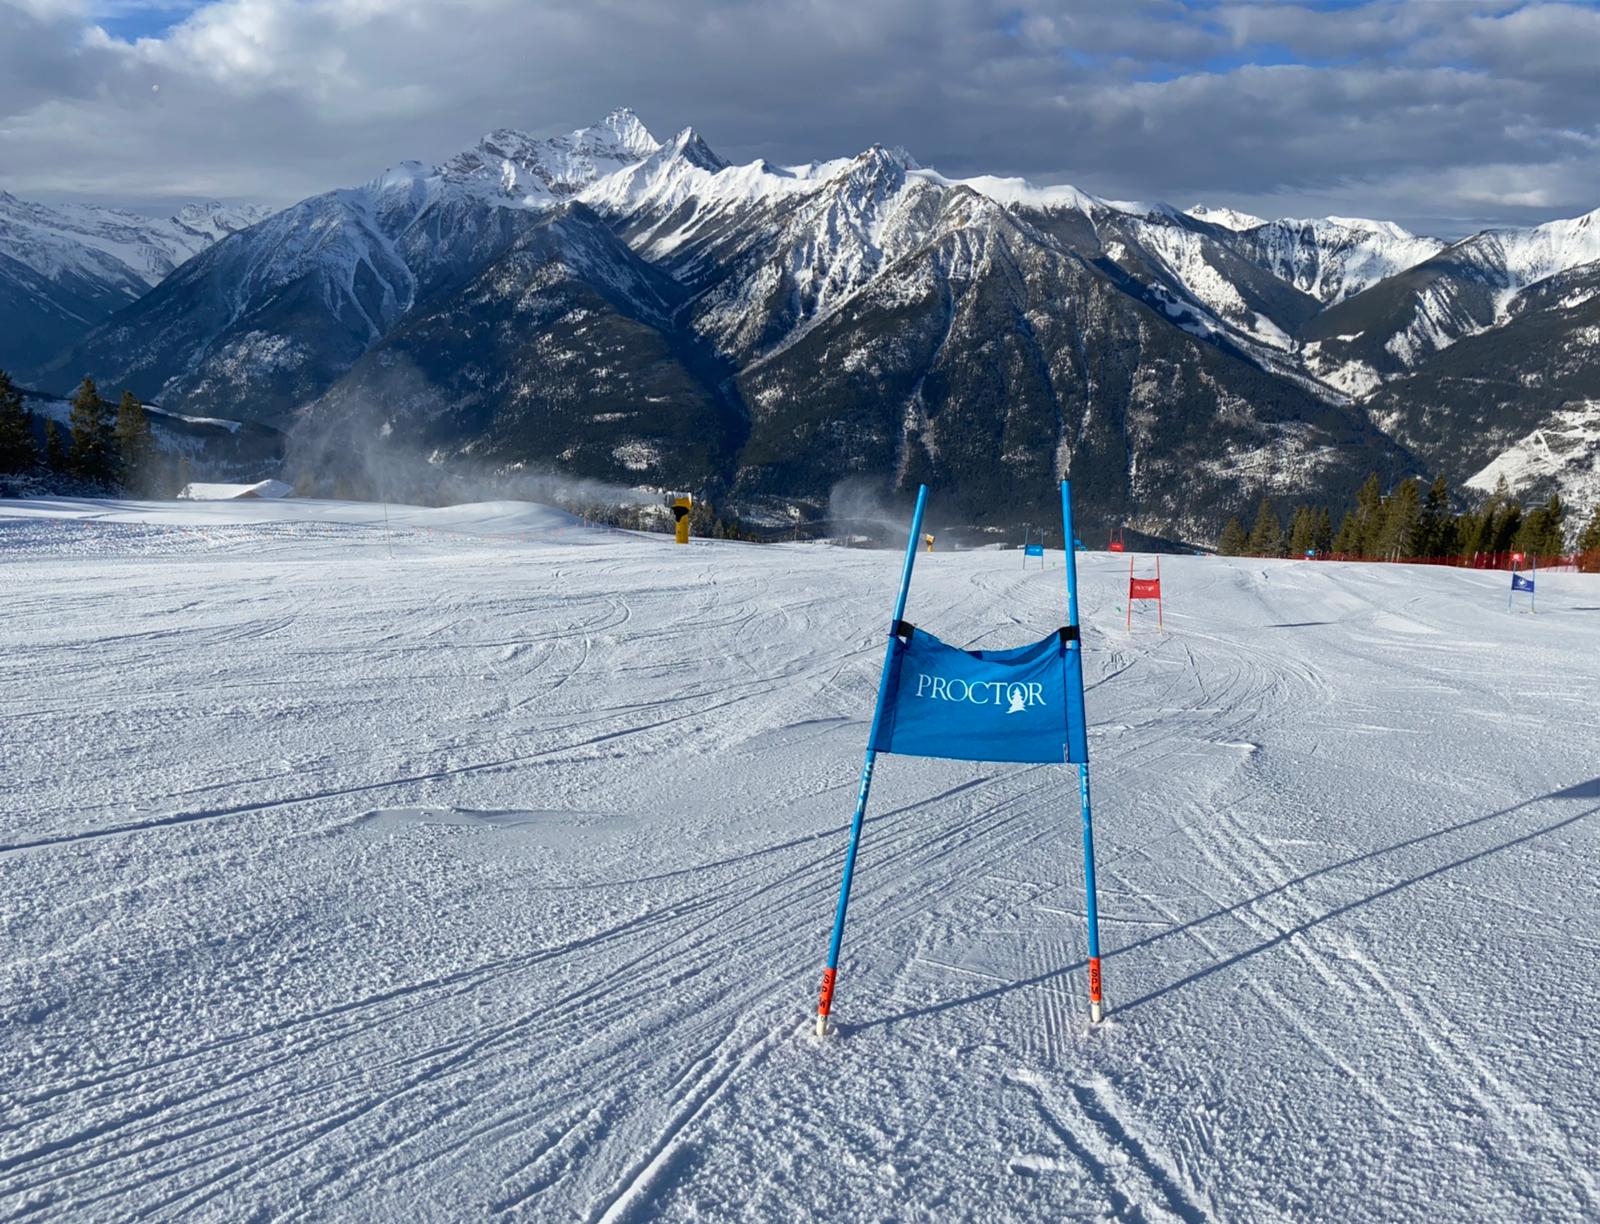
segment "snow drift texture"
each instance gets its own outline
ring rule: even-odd
[[[0,1084],[0,1215],[39,1217],[702,1219],[1592,1220],[1598,1211],[1600,718],[1594,682],[1595,578],[1540,573],[1539,615],[1506,613],[1506,575],[1437,569],[1183,558],[1162,564],[1169,634],[1122,632],[1126,558],[1087,555],[1081,571],[1108,1025],[1088,1030],[1078,801],[1072,770],[881,757],[861,849],[829,1045],[807,1037],[898,571],[894,554],[621,537],[524,505],[400,511],[332,503],[0,504],[0,551],[12,592],[0,633],[7,767],[0,799]],[[1014,647],[1062,623],[1062,568],[1022,570],[1017,552],[920,555],[907,615],[962,646]]]

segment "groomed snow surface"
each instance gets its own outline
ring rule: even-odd
[[[421,511],[308,502],[182,504],[0,502],[7,612],[0,626],[0,922],[0,1216],[39,1218],[725,1219],[1582,1220],[1600,1215],[1600,694],[1600,578],[1541,573],[1537,615],[1507,611],[1505,575],[1403,567],[1166,558],[1166,635],[1140,610],[1132,636],[1123,630],[1126,559],[1089,554],[1082,565],[1107,1024],[1087,1025],[1079,813],[1072,770],[880,757],[850,911],[831,1040],[808,1035],[900,558],[812,545],[751,546],[605,533],[554,512],[512,505]],[[1062,622],[1062,568],[1023,569],[1015,552],[920,555],[908,616],[951,642],[999,647],[1032,641]]]

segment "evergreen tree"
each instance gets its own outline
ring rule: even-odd
[[[1249,538],[1248,550],[1251,555],[1263,557],[1277,557],[1283,555],[1284,547],[1282,523],[1270,498],[1263,498]]]
[[[1393,561],[1413,555],[1421,513],[1419,483],[1414,478],[1403,481],[1389,498],[1385,499],[1382,520],[1372,552],[1384,560]]]
[[[1292,517],[1289,535],[1288,552],[1291,557],[1301,557],[1315,548],[1314,537],[1317,516],[1310,506],[1303,505],[1298,507]]]
[[[122,481],[132,492],[143,492],[148,489],[156,456],[153,434],[147,413],[130,391],[124,390],[118,406],[115,430],[116,445],[119,453]]]
[[[1358,493],[1351,553],[1364,557],[1376,554],[1383,527],[1385,508],[1382,490],[1377,473],[1373,470]]]
[[[1226,556],[1242,556],[1248,547],[1248,541],[1238,518],[1232,517],[1225,526],[1218,545],[1218,554]],[[1600,521],[1600,512],[1597,512],[1597,521]]]
[[[1600,552],[1600,502],[1597,502],[1593,513],[1589,521],[1579,535],[1576,546],[1578,553]]]
[[[189,458],[187,454],[180,454],[178,462],[175,480],[176,488],[174,492],[174,496],[178,495],[191,483]]]
[[[1435,477],[1423,502],[1415,533],[1415,555],[1430,558],[1445,556],[1450,551],[1447,539],[1451,517],[1449,510],[1449,490],[1445,478],[1441,475]]]
[[[1545,506],[1537,507],[1524,518],[1511,546],[1516,550],[1536,556],[1559,556],[1565,553],[1565,511],[1558,494],[1553,494]]]
[[[109,483],[116,478],[117,460],[115,426],[111,405],[100,396],[92,378],[85,377],[73,398],[69,425],[72,445],[71,466],[75,474],[86,480]]]
[[[1324,506],[1317,510],[1314,526],[1312,546],[1319,556],[1326,556],[1333,550],[1334,536],[1330,509]]]
[[[1517,530],[1509,545],[1512,550],[1526,554],[1538,554],[1537,541],[1545,534],[1545,507],[1534,507],[1531,511],[1522,517]]]
[[[21,394],[5,371],[0,370],[0,474],[20,472],[30,469],[37,460],[32,431],[31,414],[25,410]]]
[[[1439,524],[1439,532],[1434,552],[1429,555],[1443,558],[1460,555],[1462,537],[1461,520],[1458,516],[1446,515]]]
[[[1544,519],[1543,530],[1537,543],[1537,551],[1539,555],[1564,556],[1566,552],[1566,509],[1560,498],[1558,493],[1553,493],[1543,509]]]
[[[1481,509],[1465,512],[1455,519],[1458,555],[1469,560],[1485,550],[1492,527],[1492,515]]]
[[[710,504],[696,494],[692,495],[692,503],[689,513],[690,531],[692,538],[717,538],[712,535],[717,519]],[[668,501],[670,506],[671,498],[669,494]]]
[[[45,465],[53,472],[64,474],[70,469],[70,453],[62,432],[55,420],[47,418],[45,424]]]
[[[1468,558],[1496,551],[1495,544],[1499,524],[1504,516],[1509,500],[1509,490],[1503,475],[1498,481],[1494,490],[1473,513],[1464,514],[1459,521],[1461,540],[1462,555]]]
[[[1334,542],[1334,553],[1344,557],[1356,557],[1360,555],[1361,533],[1358,512],[1353,510],[1346,513]]]
[[[1489,547],[1486,551],[1493,553],[1510,552],[1522,524],[1523,512],[1521,505],[1514,501],[1508,501],[1494,518],[1488,540]]]

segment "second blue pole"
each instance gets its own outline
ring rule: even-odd
[[[1088,933],[1088,966],[1091,1019],[1093,1023],[1100,1023],[1104,1014],[1098,929],[1091,796],[1087,761],[1078,764]],[[1074,535],[1069,480],[1061,483],[1062,506],[1066,547],[1066,575],[1068,595],[1068,626],[1079,627]],[[1069,649],[1083,651],[1081,629],[1069,642]]]

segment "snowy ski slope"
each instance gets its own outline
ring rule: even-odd
[[[1541,574],[1538,615],[1507,613],[1503,574],[1185,557],[1164,561],[1167,634],[1122,631],[1126,559],[1089,554],[1082,569],[1108,1024],[1087,1026],[1079,817],[1069,769],[881,758],[864,838],[829,1042],[808,1036],[899,557],[804,545],[750,546],[604,533],[537,507],[395,510],[318,503],[0,503],[0,763],[0,1218],[722,1219],[1581,1220],[1600,1215],[1600,695],[1600,578]],[[1016,552],[921,555],[907,616],[954,643],[1004,646],[1033,640],[1062,621],[1062,568],[1023,570]]]

